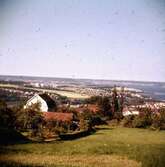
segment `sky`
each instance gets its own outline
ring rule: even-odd
[[[154,81],[165,81],[165,0],[46,0],[0,0],[0,75],[11,75],[44,76],[55,77],[78,78],[100,79],[119,80]]]

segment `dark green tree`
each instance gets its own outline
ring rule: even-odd
[[[110,98],[105,96],[103,97],[101,97],[98,101],[98,105],[100,109],[100,111],[103,115],[104,116],[111,116],[112,110],[111,109]]]
[[[124,87],[122,87],[121,89],[120,96],[120,100],[119,98],[120,104],[120,109],[119,109],[121,113],[123,111],[124,103]]]
[[[0,126],[3,127],[1,126],[5,127],[14,128],[15,120],[15,115],[13,111],[9,108],[8,108],[6,103],[4,102],[6,101],[0,100]]]
[[[119,110],[119,103],[118,96],[116,88],[116,87],[115,85],[112,91],[112,109],[113,113],[120,111]]]
[[[123,116],[122,113],[124,102],[124,98],[123,93],[124,95],[124,90],[122,87],[120,94],[117,93],[117,90],[115,85],[112,91],[112,108],[113,118],[117,119],[119,122]]]
[[[44,120],[42,113],[40,110],[40,104],[36,103],[37,104],[34,104],[24,109],[24,107],[19,113],[19,115],[17,115],[17,122],[18,126],[20,129],[21,130],[26,130],[31,131],[34,136],[35,136],[40,133],[41,133],[42,129],[42,127]]]

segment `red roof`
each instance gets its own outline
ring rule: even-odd
[[[99,107],[98,106],[93,104],[89,104],[87,108],[93,112],[93,113],[97,113],[99,111]]]
[[[98,113],[99,109],[100,108],[96,105],[92,104],[87,104],[89,105],[81,107],[74,109],[78,112],[82,112],[86,109],[87,109],[94,113]]]
[[[73,118],[73,113],[68,113],[54,112],[45,112],[43,113],[45,120],[49,121],[50,120],[54,120],[64,122],[71,122]]]

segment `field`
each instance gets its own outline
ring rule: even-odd
[[[145,129],[132,129],[119,127],[113,128],[107,126],[98,127],[97,132],[89,136],[80,139],[69,141],[58,141],[46,143],[36,143],[18,144],[5,146],[1,146],[0,166],[45,166],[72,167],[70,166],[79,167],[87,167],[85,166],[94,167],[121,167],[119,166],[138,167],[142,166],[147,167],[163,167],[165,163],[165,131],[153,131]]]
[[[76,98],[81,99],[89,98],[89,96],[87,95],[83,95],[85,94],[78,93],[71,91],[60,90],[50,89],[43,88],[27,87],[22,86],[11,84],[0,84],[0,88],[6,88],[10,89],[11,88],[15,89],[30,90],[43,92],[52,93],[58,94],[62,96],[65,96],[69,98],[74,98],[72,99]]]

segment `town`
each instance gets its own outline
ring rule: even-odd
[[[0,0],[0,167],[126,167],[165,167],[165,46],[165,0],[159,0],[34,0]]]
[[[39,143],[42,142],[53,142],[80,139],[86,136],[92,136],[100,132],[100,128],[112,128],[121,127],[132,128],[151,129],[155,131],[160,130],[165,130],[165,101],[157,100],[143,94],[143,90],[133,88],[114,85],[108,86],[86,84],[78,83],[76,80],[76,85],[72,80],[72,83],[59,82],[54,85],[52,84],[45,84],[41,82],[31,81],[23,81],[1,80],[0,83],[0,131],[1,135],[0,144],[24,143],[35,142]]]
[[[80,113],[87,112],[91,112],[98,115],[100,114],[104,117],[109,117],[105,118],[110,120],[113,118],[112,116],[115,110],[120,114],[119,118],[130,116],[134,116],[139,115],[143,112],[142,110],[148,109],[152,113],[156,113],[158,114],[161,109],[165,107],[165,102],[163,101],[157,100],[147,96],[143,95],[143,90],[133,88],[129,87],[113,86],[105,86],[90,84],[83,83],[83,81],[75,83],[73,80],[69,82],[65,81],[66,80],[58,81],[45,82],[41,81],[40,82],[25,80],[27,81],[22,81],[0,80],[0,98],[4,100],[9,108],[21,106],[25,109],[39,103],[41,112],[42,111],[47,118],[49,114],[53,117],[53,113],[56,121],[62,121],[58,118],[64,119],[69,116],[71,121],[75,123],[76,121],[73,120],[73,113],[77,112]],[[101,103],[101,101],[105,100],[105,104],[99,104]],[[106,105],[102,107],[101,105]],[[106,110],[108,111],[101,111]]]

